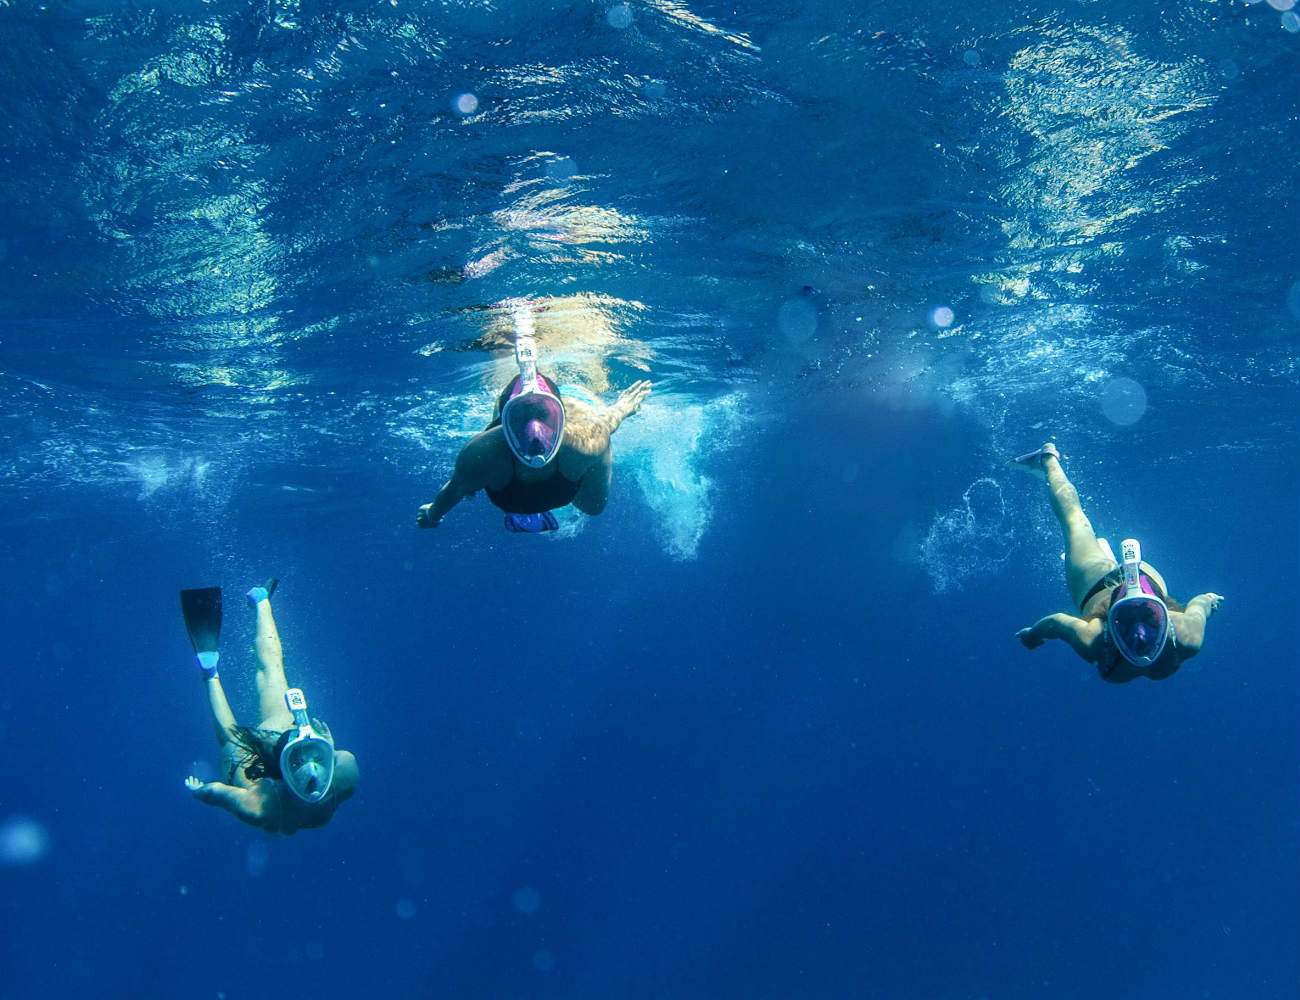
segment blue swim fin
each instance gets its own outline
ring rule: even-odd
[[[271,578],[263,585],[251,588],[246,594],[250,608],[255,609],[260,602],[264,600],[269,600],[273,594],[278,584],[278,578]]]
[[[504,516],[504,524],[506,529],[513,533],[539,533],[558,529],[559,525],[557,520],[551,511],[544,511],[539,513],[521,514],[509,513]]]

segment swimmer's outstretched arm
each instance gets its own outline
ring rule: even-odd
[[[433,502],[422,505],[417,512],[417,526],[421,528],[434,528],[453,507],[472,492],[464,489],[457,481],[454,474],[440,490]]]
[[[252,788],[241,788],[218,782],[203,782],[193,776],[186,778],[185,784],[196,800],[224,809],[250,825],[262,826],[263,801],[261,796]]]
[[[1018,631],[1016,635],[1027,649],[1035,649],[1049,639],[1059,639],[1065,641],[1080,656],[1091,663],[1097,658],[1094,644],[1100,634],[1101,626],[1097,621],[1087,621],[1062,613],[1055,613],[1042,618],[1032,626]]]
[[[1203,643],[1205,628],[1209,619],[1218,609],[1224,598],[1220,595],[1205,592],[1189,600],[1183,612],[1175,618],[1178,645],[1184,649],[1186,656],[1196,655]]]
[[[458,455],[452,476],[442,487],[433,502],[422,505],[417,514],[417,526],[421,528],[434,528],[449,511],[462,500],[498,480],[500,485],[508,481],[511,473],[510,458],[498,429],[495,435],[490,431],[477,434]]]

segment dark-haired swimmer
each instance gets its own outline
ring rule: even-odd
[[[1182,663],[1200,651],[1208,619],[1218,610],[1223,598],[1213,593],[1199,594],[1183,607],[1170,597],[1163,576],[1141,559],[1141,548],[1136,539],[1126,539],[1121,546],[1121,558],[1117,560],[1107,540],[1098,538],[1081,507],[1077,490],[1064,474],[1056,446],[1050,442],[1038,450],[1014,459],[1012,464],[1046,481],[1050,502],[1065,537],[1067,586],[1080,614],[1051,614],[1016,633],[1019,640],[1031,650],[1049,639],[1062,639],[1084,660],[1094,664],[1103,678],[1111,683],[1125,683],[1139,676],[1161,681],[1172,675]]]
[[[246,823],[272,833],[291,834],[300,829],[321,827],[331,819],[337,807],[355,793],[359,773],[353,753],[336,749],[327,725],[309,716],[302,690],[287,687],[280,640],[268,601],[278,581],[272,580],[247,592],[247,600],[256,613],[255,653],[258,663],[256,682],[260,706],[260,722],[253,728],[237,725],[217,674],[218,642],[221,620],[221,589],[217,587],[181,591],[182,610],[207,691],[221,753],[224,781],[204,782],[191,775],[184,783],[197,800],[227,810]]]
[[[515,313],[516,333],[515,351],[520,373],[499,395],[493,418],[486,429],[473,437],[458,455],[451,478],[443,486],[434,501],[418,508],[417,526],[433,529],[457,503],[481,489],[505,515],[505,527],[514,532],[552,531],[559,525],[551,511],[569,504],[588,515],[600,514],[606,506],[612,477],[611,436],[625,419],[637,411],[651,390],[651,382],[639,379],[622,392],[614,404],[605,407],[581,390],[562,386],[538,372],[530,311],[522,306]]]

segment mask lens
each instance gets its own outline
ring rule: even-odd
[[[1134,662],[1150,662],[1157,658],[1162,650],[1167,636],[1168,622],[1166,611],[1161,602],[1150,598],[1129,598],[1115,603],[1110,614],[1110,628],[1116,644],[1124,656]]]
[[[317,801],[326,794],[332,781],[333,765],[333,750],[329,743],[318,737],[292,743],[287,747],[282,762],[282,773],[286,782],[295,794],[307,801]]]
[[[529,393],[513,398],[507,403],[502,415],[502,424],[508,441],[520,459],[539,459],[543,462],[550,460],[558,449],[560,435],[563,425],[563,411],[558,400],[549,395]]]

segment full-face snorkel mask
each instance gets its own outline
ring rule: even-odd
[[[524,464],[534,468],[544,467],[556,457],[560,448],[565,422],[564,408],[554,387],[537,373],[536,354],[531,313],[527,307],[521,306],[514,310],[516,335],[515,354],[520,373],[510,387],[509,396],[500,413],[501,426],[507,443],[515,457]]]
[[[292,714],[297,733],[289,739],[281,752],[279,761],[282,780],[294,795],[306,803],[313,804],[324,798],[331,787],[335,764],[333,739],[327,734],[323,737],[313,726],[307,712],[307,704],[302,690],[295,688],[285,691],[285,702]]]
[[[1140,572],[1141,549],[1137,539],[1125,539],[1121,545],[1124,595],[1112,603],[1108,613],[1107,624],[1110,637],[1121,656],[1135,667],[1147,668],[1159,659],[1168,643],[1177,642],[1173,637],[1166,605]]]

